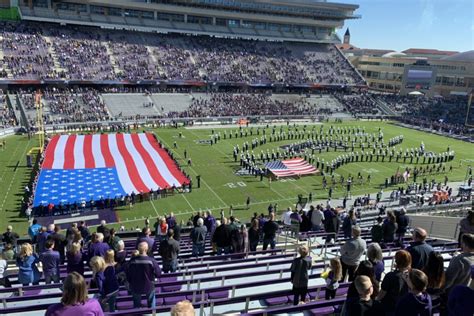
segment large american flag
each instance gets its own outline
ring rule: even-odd
[[[284,177],[305,175],[317,173],[319,171],[315,167],[311,165],[302,158],[293,158],[295,159],[273,161],[266,163],[267,169],[271,172],[277,177]]]
[[[68,135],[57,135],[53,137],[47,146],[35,192],[34,206],[49,204],[70,203],[111,198],[128,194],[144,192],[175,186],[179,187],[190,182],[151,133],[127,134],[120,134]]]

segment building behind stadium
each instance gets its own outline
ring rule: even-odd
[[[384,49],[360,49],[350,43],[350,31],[347,30],[344,37],[344,42],[337,46],[346,56],[366,80],[369,88],[377,90],[405,95],[415,91],[419,91],[428,96],[466,96],[474,89],[474,51],[461,52],[453,51],[444,51],[433,49],[425,49],[411,48],[400,52]]]

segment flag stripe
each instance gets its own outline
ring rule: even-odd
[[[151,154],[161,173],[164,178],[170,186],[174,185],[178,187],[182,185],[176,178],[167,164],[163,158],[162,154],[160,152],[161,149],[159,148],[157,143],[152,134],[146,133],[148,134],[140,134],[140,138],[144,146],[150,154]]]
[[[133,162],[137,166],[137,171],[140,170],[137,174],[139,178],[140,177],[146,188],[145,192],[148,192],[152,187],[155,191],[158,187],[158,184],[156,183],[151,175],[148,165],[145,162],[142,156],[137,150],[130,134],[123,134],[122,133],[125,147]]]
[[[105,167],[114,167],[114,159],[112,155],[112,151],[110,145],[110,140],[109,142],[110,135],[111,135],[115,138],[115,134],[110,134],[109,135],[103,134],[100,138],[100,143],[102,156],[104,160]]]
[[[55,149],[59,140],[59,136],[54,136],[49,143],[46,149],[45,156],[42,167],[48,169],[52,169],[55,156],[54,154],[55,150]]]
[[[165,166],[166,170],[169,170],[175,180],[175,182],[173,182],[175,186],[179,187],[184,183],[189,183],[189,181],[179,169],[175,162],[170,156],[163,148],[159,147],[159,145],[156,141],[153,135],[149,133],[146,134],[146,135],[149,141],[152,145],[155,148],[166,165]]]
[[[55,148],[52,169],[63,169],[64,165],[65,155],[65,147],[68,137],[68,135],[60,135],[59,138],[58,142]]]
[[[140,140],[139,135],[137,134],[132,134],[132,140],[137,150],[143,158],[151,175],[159,187],[160,188],[164,188],[167,186],[169,186],[165,179],[162,176],[151,156],[144,147]]]
[[[70,135],[67,139],[64,152],[64,164],[63,169],[74,169],[74,161],[75,163],[74,150],[75,143],[77,136],[75,135]]]
[[[123,158],[118,148],[116,134],[111,134],[107,135],[101,135],[106,137],[102,137],[102,147],[104,147],[105,139],[107,139],[107,150],[110,150],[109,154],[114,158],[112,158],[115,163],[115,167],[116,167],[119,180],[125,192],[129,194],[132,192],[138,192],[138,191],[131,179],[128,173],[127,167]]]
[[[125,145],[124,138],[123,134],[120,133],[115,135],[116,141],[120,155],[122,156],[125,163],[130,178],[133,184],[138,191],[134,193],[143,192],[148,192],[149,190],[145,184],[142,180],[139,174],[140,174],[134,161],[133,158],[128,151]]]
[[[74,165],[74,169],[81,169],[85,168],[84,146],[84,135],[78,135],[74,146],[74,154],[75,160]]]
[[[95,168],[95,164],[92,146],[93,135],[85,135],[84,138],[84,144],[83,149],[84,147],[84,152],[85,168]],[[99,152],[100,150],[100,145],[98,148]]]

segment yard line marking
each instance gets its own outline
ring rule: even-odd
[[[149,200],[149,201],[151,204],[157,216],[158,218],[159,216],[159,214],[153,202],[151,201],[153,200]]]
[[[1,206],[0,207],[0,211],[4,209],[3,208],[7,199],[12,186],[17,174],[18,170],[19,169],[16,169],[13,174],[13,176],[11,180],[4,198]],[[21,157],[24,157],[31,141],[31,138],[26,145]]]
[[[181,194],[181,195],[187,203],[191,208],[194,213],[195,209],[196,208],[194,208],[186,197],[185,194]]]
[[[8,166],[11,165],[11,164],[15,157],[19,147],[20,147],[18,142],[14,152],[13,153],[10,157],[10,159],[7,163],[1,177],[0,178],[0,182],[2,181],[8,169]]]
[[[275,193],[283,199],[285,199],[285,197],[277,191],[270,186],[272,185],[269,185],[271,191]]]
[[[207,184],[207,182],[202,179],[201,178],[201,182],[217,197],[227,208],[228,206],[228,204]],[[188,166],[188,167],[197,177],[198,173],[191,167],[193,166]],[[168,143],[161,138],[161,140],[170,150],[172,147],[168,145]],[[180,153],[179,153],[176,151],[174,151],[175,155],[183,159],[183,158]]]

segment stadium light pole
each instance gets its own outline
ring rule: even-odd
[[[40,90],[38,90],[35,94],[36,119],[36,123],[37,125],[38,131],[37,131],[39,139],[39,152],[42,153],[44,149],[44,132],[43,111],[43,105],[41,100],[42,98],[42,94]]]
[[[472,102],[474,91],[474,89],[472,89],[469,95],[467,107],[467,111],[465,121],[465,126],[472,127],[474,127],[469,120],[469,117],[471,109]],[[474,117],[474,114],[473,115]]]
[[[31,156],[33,152],[37,150],[39,154],[43,153],[44,149],[45,141],[45,136],[43,116],[43,105],[41,100],[43,95],[39,89],[34,95],[34,102],[36,113],[36,125],[37,129],[36,133],[38,136],[38,147],[34,147],[28,152],[27,159],[27,166],[31,165]]]

